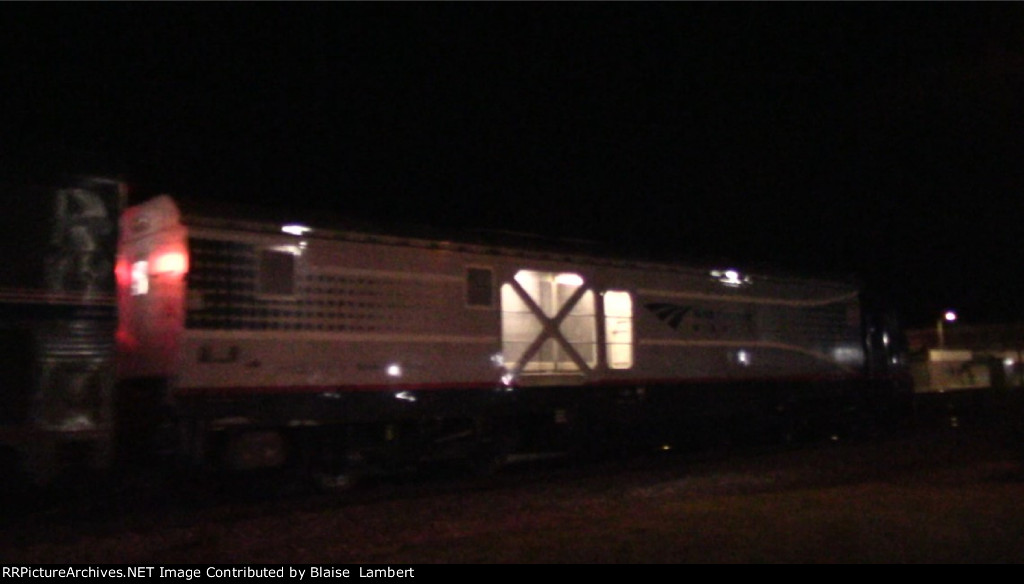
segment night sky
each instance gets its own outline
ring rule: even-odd
[[[771,266],[803,273],[856,275],[903,312],[910,326],[929,326],[946,307],[958,310],[964,323],[1024,322],[1024,197],[1024,7],[1019,4],[875,3],[589,3],[67,4],[29,3],[0,5],[0,164],[4,173],[45,162],[126,176],[140,194],[158,192],[331,213],[379,223],[413,223],[454,230],[505,230],[596,241],[623,254]]]

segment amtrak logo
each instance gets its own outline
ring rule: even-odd
[[[749,330],[753,325],[754,320],[752,311],[734,312],[712,309],[690,305],[683,305],[668,303],[648,303],[644,306],[661,320],[673,329],[678,331],[685,330],[713,332],[728,332],[739,328]]]
[[[667,303],[649,303],[644,306],[657,316],[661,320],[674,329],[678,330],[680,324],[687,314],[689,314],[693,308],[692,306],[686,306]]]

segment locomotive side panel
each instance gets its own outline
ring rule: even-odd
[[[642,367],[655,378],[709,380],[750,379],[803,379],[851,376],[859,373],[863,363],[857,289],[828,283],[809,281],[772,282],[765,276],[751,276],[749,286],[739,290],[725,289],[709,292],[670,281],[638,290],[638,335]]]
[[[504,354],[519,395],[519,414],[531,422],[518,424],[570,443],[655,444],[711,435],[726,428],[746,430],[758,425],[775,434],[788,433],[798,411],[792,404],[803,403],[799,414],[818,419],[822,427],[861,398],[864,386],[858,291],[852,284],[758,274],[744,275],[735,270],[703,270],[655,264],[613,265],[598,261],[544,263],[528,259],[514,259],[502,284],[502,318],[517,323],[528,312],[525,343],[503,325]],[[538,294],[533,282],[546,278],[558,287],[593,293],[594,303],[580,316],[591,323],[590,334],[574,334],[557,312],[570,302],[544,302],[558,293]],[[576,359],[550,362],[538,351],[530,360],[521,357],[517,346],[554,344],[565,353],[576,351]],[[528,297],[536,301],[530,311],[521,310]],[[586,359],[591,345],[596,349],[593,361]]]
[[[227,392],[256,387],[286,391],[315,391],[334,388],[371,390],[398,387],[410,389],[485,385],[495,379],[493,357],[497,349],[496,312],[492,302],[470,305],[467,290],[472,267],[459,255],[439,251],[385,247],[378,244],[193,230],[191,241],[194,267],[189,279],[187,324],[180,359],[178,386],[185,392]]]
[[[575,366],[564,367],[585,382],[605,384],[667,383],[767,379],[805,379],[859,376],[864,363],[857,287],[839,282],[779,278],[767,275],[734,275],[738,283],[723,279],[722,271],[686,269],[662,265],[611,266],[581,263],[545,263],[503,257],[502,330],[506,363],[515,363],[517,339],[523,345],[537,337],[578,348]],[[552,281],[578,279],[578,284],[556,286],[584,293],[561,320],[555,316],[556,309],[566,308],[567,301],[543,304],[541,294],[515,281],[531,282],[545,276]],[[556,376],[552,367],[520,367],[515,372],[520,385],[541,384],[544,378]],[[585,304],[575,323],[569,322],[576,308]],[[586,324],[588,332],[569,331]],[[533,304],[528,311],[522,304]]]
[[[265,225],[245,229],[205,225],[201,218],[179,225],[176,210],[151,200],[127,214],[151,214],[162,235],[125,240],[126,265],[152,261],[170,234],[188,233],[187,287],[161,298],[173,288],[150,273],[148,290],[124,294],[126,354],[138,355],[137,363],[122,368],[126,386],[165,387],[181,439],[178,451],[196,462],[246,469],[297,463],[320,474],[334,474],[351,461],[382,463],[433,457],[472,456],[488,445],[489,423],[502,392],[488,391],[500,376],[496,352],[500,350],[492,268],[450,251],[284,232]],[[167,306],[174,294],[183,311],[176,321]],[[121,289],[139,288],[134,280]]]
[[[319,230],[290,225],[224,223],[195,217],[185,220],[188,236],[187,287],[176,292],[182,316],[141,294],[125,295],[126,323],[155,327],[144,343],[155,354],[134,375],[157,373],[166,383],[192,457],[244,468],[279,465],[298,456],[332,472],[355,460],[421,460],[444,452],[459,456],[572,445],[594,440],[649,443],[755,425],[793,425],[798,417],[824,419],[855,404],[866,391],[858,289],[850,283],[659,264]],[[141,238],[126,244],[136,263],[162,246]],[[179,234],[176,215],[166,209],[170,234]]]

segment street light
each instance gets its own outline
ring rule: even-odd
[[[957,314],[952,310],[947,310],[940,319],[937,320],[937,328],[938,344],[939,348],[944,348],[944,322],[955,322],[957,318]]]

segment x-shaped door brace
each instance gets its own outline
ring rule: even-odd
[[[549,318],[514,277],[509,282],[516,293],[542,325],[543,329],[523,353],[510,373],[517,376],[537,353],[546,340],[553,339],[558,343],[581,371],[588,371],[589,367],[583,358],[562,334],[560,328],[560,324],[568,315],[572,309],[590,288],[584,284],[578,287],[562,306],[554,317]]]

